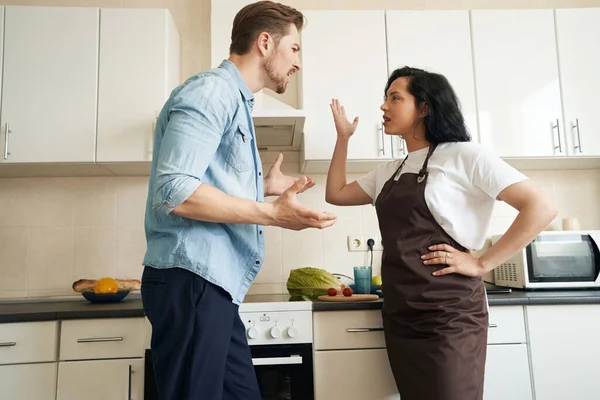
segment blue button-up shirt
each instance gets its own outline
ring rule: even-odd
[[[182,85],[174,89],[159,115],[157,121],[145,219],[147,250],[142,264],[158,268],[184,268],[225,289],[231,295],[233,303],[240,304],[263,263],[264,257],[264,242],[263,227],[258,225],[213,223],[194,220],[171,214],[172,210],[183,202],[203,183],[209,184],[232,196],[259,202],[264,201],[264,187],[261,162],[256,143],[251,113],[255,99],[234,64],[225,59],[218,68],[192,76]]]

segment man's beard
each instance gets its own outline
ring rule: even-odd
[[[273,62],[272,64],[273,56],[266,61],[264,68],[268,78],[276,85],[276,90],[274,91],[278,94],[283,94],[286,89],[286,75],[276,73],[274,69]]]

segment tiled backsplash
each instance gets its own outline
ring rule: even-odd
[[[139,278],[142,270],[141,262],[145,249],[143,218],[147,187],[147,177],[105,178],[44,178],[0,179],[0,297],[9,297],[72,294],[71,285],[76,279],[109,276],[120,278]],[[377,235],[378,231],[376,215],[373,206],[349,207],[337,207],[327,204],[324,199],[326,175],[315,175],[317,186],[299,196],[301,201],[314,209],[333,212],[338,216],[338,222],[332,227],[321,231],[312,229],[297,232],[269,226],[265,231],[267,250],[264,266],[251,289],[251,293],[280,293],[285,291],[285,283],[291,269],[307,266],[324,268],[330,271],[351,275],[353,266],[369,262],[369,254],[347,251],[346,237],[351,234]],[[550,228],[560,229],[562,217],[579,217],[582,229],[600,228],[600,171],[577,170],[573,171],[524,171],[534,180],[557,202],[559,215]],[[505,204],[497,203],[489,233],[502,233],[510,224],[517,212]],[[374,274],[379,273],[381,252],[374,252]]]

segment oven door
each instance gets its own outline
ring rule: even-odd
[[[312,344],[293,344],[291,345],[259,345],[251,346],[252,358],[263,400],[314,400]]]
[[[271,345],[251,346],[252,358],[263,400],[314,400],[312,344],[295,344],[293,345]],[[145,359],[144,400],[159,400],[154,381],[154,374],[151,355],[151,351],[146,349]]]

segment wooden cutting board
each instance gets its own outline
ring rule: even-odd
[[[369,301],[371,301],[379,299],[379,296],[375,294],[352,294],[352,296],[345,296],[341,295],[333,296],[324,295],[318,296],[318,300],[322,301],[343,302]]]

